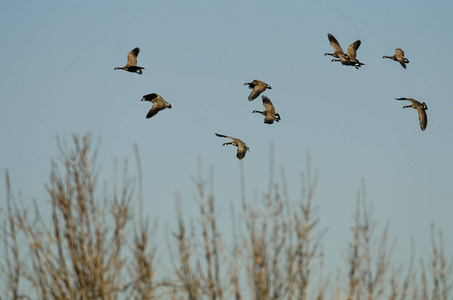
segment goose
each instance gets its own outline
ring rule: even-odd
[[[339,61],[344,65],[354,66],[357,69],[364,64],[360,62],[356,59],[357,51],[360,46],[361,42],[362,41],[358,40],[351,44],[348,48],[348,52],[349,53],[345,54],[339,43],[336,39],[332,34],[328,33],[328,38],[330,43],[334,50],[334,53],[326,53],[323,55],[330,55],[339,59],[332,59],[332,62]]]
[[[117,67],[113,70],[116,70],[121,69],[129,72],[133,72],[137,73],[141,75],[143,67],[141,67],[137,66],[137,57],[140,51],[141,50],[137,47],[136,47],[128,53],[127,62],[127,64],[123,67]]]
[[[395,50],[395,54],[392,56],[383,56],[383,58],[387,58],[391,59],[395,61],[398,61],[405,70],[406,68],[406,64],[410,63],[408,59],[404,57],[404,51],[400,48],[396,48]]]
[[[344,51],[343,50],[340,45],[336,39],[332,34],[328,33],[328,38],[330,43],[334,50],[334,53],[325,53],[324,56],[330,55],[331,56],[338,58],[345,57]]]
[[[426,110],[428,110],[428,108],[425,102],[420,103],[420,102],[411,98],[394,98],[397,100],[406,100],[412,102],[412,104],[411,105],[403,106],[403,108],[407,108],[411,107],[418,110],[419,119],[420,125],[421,130],[423,131],[426,129],[427,125],[427,119]]]
[[[281,119],[279,114],[275,112],[275,109],[272,103],[269,98],[264,95],[262,97],[263,104],[265,108],[265,111],[259,111],[255,110],[251,113],[259,113],[265,116],[264,121],[264,123],[271,124],[273,124],[274,121],[279,122]]]
[[[249,101],[251,101],[257,98],[261,93],[267,89],[273,89],[269,85],[259,80],[254,79],[253,82],[249,83],[245,83],[244,85],[248,85],[250,89],[253,89],[248,98]]]
[[[238,159],[242,159],[244,158],[247,151],[249,151],[249,149],[244,142],[239,139],[230,136],[226,136],[221,134],[215,133],[217,137],[229,138],[233,140],[231,141],[233,142],[225,143],[221,146],[230,145],[237,146],[237,155],[236,155]]]
[[[139,101],[149,101],[153,103],[152,107],[149,111],[146,117],[147,119],[152,117],[158,113],[159,111],[167,108],[171,109],[172,108],[171,104],[167,103],[159,94],[155,93],[151,93],[151,94],[144,95],[142,99]]]

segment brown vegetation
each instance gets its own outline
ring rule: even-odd
[[[426,299],[451,299],[452,279],[450,258],[445,256],[442,233],[431,228],[432,256],[428,264],[421,258],[418,271],[414,268],[414,246],[408,259],[409,266],[405,268],[392,262],[391,258],[394,242],[389,242],[387,225],[381,234],[376,234],[371,207],[366,201],[364,187],[359,191],[351,241],[346,245],[348,253],[347,270],[339,270],[335,283],[323,274],[323,232],[313,204],[318,173],[312,174],[308,160],[306,173],[302,178],[302,199],[293,202],[289,197],[283,170],[280,184],[274,182],[272,158],[269,189],[262,200],[251,202],[246,200],[242,166],[242,204],[239,215],[236,207],[231,207],[232,239],[219,232],[215,199],[212,190],[212,172],[208,181],[203,178],[201,163],[196,181],[200,214],[196,223],[183,218],[181,202],[177,198],[176,213],[177,225],[168,241],[172,266],[161,266],[156,263],[156,253],[165,249],[157,248],[156,238],[157,224],[150,226],[150,220],[143,217],[140,157],[136,147],[138,174],[137,184],[128,179],[126,161],[120,188],[118,182],[116,163],[111,196],[106,190],[102,199],[95,194],[97,179],[95,164],[97,152],[90,136],[79,137],[75,136],[71,148],[64,142],[58,142],[61,158],[59,163],[53,162],[47,190],[50,198],[51,220],[44,220],[36,202],[32,210],[14,196],[7,171],[6,176],[6,207],[2,212],[0,276],[0,299],[236,299]],[[140,207],[138,216],[133,212],[137,202]],[[135,202],[134,190],[137,185],[139,195]],[[171,269],[168,275],[162,270]],[[131,238],[127,232],[134,232]]]

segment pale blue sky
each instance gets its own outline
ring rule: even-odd
[[[248,200],[267,192],[270,142],[274,142],[276,171],[284,167],[291,197],[298,200],[300,193],[300,174],[305,170],[307,152],[311,155],[312,168],[321,171],[315,200],[323,228],[329,228],[324,241],[325,249],[339,249],[326,252],[326,269],[343,268],[360,180],[365,178],[368,201],[373,204],[375,217],[382,226],[389,220],[391,236],[399,239],[394,255],[397,261],[405,264],[410,237],[415,237],[417,257],[428,258],[430,221],[444,231],[447,254],[452,257],[453,199],[453,136],[452,61],[448,54],[452,53],[453,5],[447,1],[326,1],[322,3],[307,1],[11,1],[2,4],[0,12],[0,50],[3,60],[0,75],[1,104],[0,133],[2,142],[1,169],[9,169],[15,191],[20,189],[26,201],[36,199],[44,211],[48,205],[48,196],[44,188],[50,169],[50,158],[58,154],[55,136],[69,138],[72,133],[92,132],[94,137],[102,137],[98,163],[102,180],[111,180],[112,159],[128,157],[133,164],[133,144],[137,143],[141,152],[144,176],[145,212],[152,217],[159,216],[162,236],[166,224],[173,226],[175,217],[174,201],[175,190],[182,193],[185,217],[196,217],[198,213],[192,176],[196,175],[197,157],[202,157],[205,175],[211,165],[214,169],[215,192],[225,235],[229,235],[229,205],[232,201],[239,210],[239,164],[234,147],[220,147],[226,140],[216,137],[215,132],[241,138],[251,148],[244,160]],[[272,100],[283,121],[272,125],[263,124],[263,116],[250,113],[255,109],[262,110],[262,100],[246,101],[250,90],[242,84],[259,78],[273,87],[264,93]],[[344,48],[357,39],[362,41],[357,57],[366,64],[359,70],[333,63],[322,54],[332,51],[326,34],[332,32]],[[428,103],[428,125],[425,133],[420,130],[416,110],[401,108],[409,103],[394,100],[395,97],[411,97]],[[161,112],[151,119],[144,119],[151,104],[139,101],[144,94],[158,92],[174,108]],[[146,68],[142,76],[112,68],[125,65],[127,53],[135,47],[141,48],[137,64]],[[397,47],[403,48],[410,61],[406,71],[396,62],[381,58],[392,54]],[[5,195],[3,178],[0,184],[2,199]]]

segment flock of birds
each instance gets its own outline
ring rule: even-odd
[[[357,51],[361,44],[360,40],[354,41],[348,48],[346,55],[339,43],[333,35],[328,32],[328,39],[334,51],[333,53],[324,53],[338,59],[332,59],[332,63],[338,61],[347,66],[353,66],[357,69],[366,64],[360,62],[357,58]],[[150,118],[157,114],[158,112],[167,108],[171,109],[173,107],[167,102],[157,93],[152,93],[143,96],[142,101],[149,101],[154,103],[145,118]],[[274,106],[268,97],[262,95],[262,100],[265,111],[254,110],[252,113],[259,113],[264,115],[264,123],[268,124],[272,124],[281,120],[280,115],[275,110]],[[403,106],[403,108],[407,108],[411,107],[417,109],[419,117],[420,127],[423,132],[427,126],[427,118],[426,111],[428,108],[425,102],[420,102],[411,98],[394,98],[397,100],[404,100],[412,102],[412,105]],[[127,60],[127,64],[123,67],[116,67],[114,70],[120,69],[134,73],[142,74],[143,67],[137,66],[137,59],[140,49],[137,47],[128,53]],[[250,83],[244,83],[252,90],[248,98],[249,102],[255,99],[267,89],[272,89],[271,86],[259,80],[254,80]],[[243,141],[237,138],[216,133],[215,134],[219,137],[231,139],[233,141],[222,145],[232,145],[237,147],[237,158],[242,160],[249,149]],[[405,70],[410,60],[404,57],[404,51],[396,47],[394,56],[382,56],[386,58],[399,62]]]

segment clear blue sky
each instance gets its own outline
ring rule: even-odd
[[[0,11],[0,51],[2,58],[0,73],[0,102],[1,170],[9,169],[15,190],[21,189],[25,202],[35,198],[45,211],[49,198],[44,188],[50,169],[50,158],[57,154],[56,136],[70,138],[71,134],[91,132],[102,139],[98,164],[101,168],[101,181],[111,180],[112,160],[128,157],[133,167],[133,144],[138,143],[142,158],[145,186],[145,213],[154,218],[158,215],[162,236],[167,225],[175,225],[174,192],[181,191],[186,218],[198,216],[193,177],[197,171],[197,157],[202,157],[205,175],[211,165],[214,169],[215,193],[227,236],[229,232],[229,205],[232,201],[239,210],[239,164],[244,163],[248,199],[261,198],[267,190],[270,142],[274,143],[277,180],[281,166],[285,169],[290,195],[295,201],[300,195],[300,174],[305,170],[307,152],[311,155],[312,168],[321,172],[315,197],[322,226],[329,229],[323,241],[326,249],[340,249],[326,252],[326,267],[343,267],[360,180],[365,178],[368,201],[373,204],[375,217],[382,227],[389,220],[391,236],[399,239],[394,258],[404,264],[410,238],[415,237],[417,257],[429,258],[429,226],[431,222],[444,231],[447,254],[452,257],[453,167],[453,100],[451,96],[453,77],[453,60],[448,56],[453,50],[453,5],[447,1],[325,1],[321,4],[311,1],[6,1]],[[259,78],[273,87],[264,93],[272,100],[283,121],[272,125],[263,124],[263,116],[250,113],[262,109],[261,99],[246,101],[250,90],[242,84]],[[322,54],[332,51],[326,33],[333,33],[344,48],[357,39],[362,41],[357,57],[367,65],[358,70],[332,62]],[[409,103],[394,100],[395,97],[411,97],[428,103],[428,126],[425,132],[420,131],[416,109],[401,109]],[[145,119],[151,103],[139,101],[142,95],[158,92],[174,108],[161,112],[151,119]],[[220,147],[226,140],[216,137],[215,132],[241,138],[251,149],[242,162],[236,160],[234,147]],[[127,52],[139,46],[138,64],[146,68],[142,76],[112,68],[125,65]],[[392,54],[397,47],[403,48],[410,61],[406,71],[396,62],[381,58]],[[0,185],[3,200],[5,186],[3,178]]]

